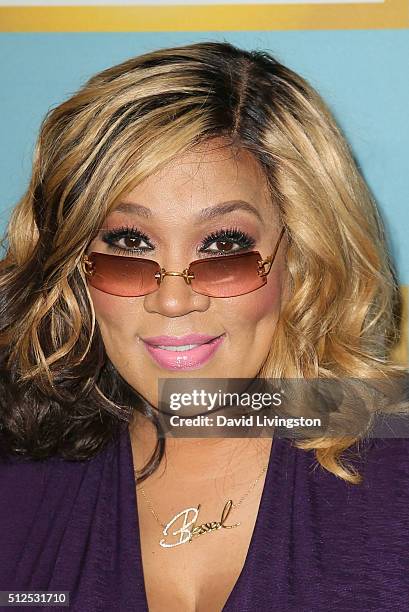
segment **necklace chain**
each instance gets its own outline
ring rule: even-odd
[[[240,508],[239,507],[252,491],[256,485],[259,480],[266,471],[268,467],[268,462],[262,470],[250,487],[243,496],[242,496],[237,504],[231,503],[232,510]],[[151,512],[160,526],[165,530],[166,526],[160,519],[153,507],[152,503],[146,494],[143,488],[138,489],[142,492],[141,493],[145,499],[148,507]],[[135,477],[136,481],[136,471],[134,471]]]

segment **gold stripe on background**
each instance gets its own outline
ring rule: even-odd
[[[395,348],[391,355],[394,361],[409,367],[409,338],[408,334],[409,306],[409,285],[403,285],[400,287],[402,298],[402,314],[401,335],[401,339],[399,343]]]
[[[176,6],[163,5],[149,6],[147,1],[147,5],[141,6],[130,5],[122,6],[0,6],[0,32],[137,32],[167,31],[176,32],[187,31],[191,32],[210,31],[245,31],[351,29],[384,29],[409,27],[408,0],[387,0],[375,3],[319,4],[297,4],[201,5]]]

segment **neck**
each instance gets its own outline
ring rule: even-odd
[[[156,475],[162,474],[165,466],[166,473],[178,474],[184,483],[207,481],[231,475],[247,474],[251,465],[251,474],[268,462],[272,442],[272,438],[180,438],[166,437],[165,450],[166,464],[162,462],[157,471],[149,478],[153,479]],[[148,461],[152,454],[156,444],[156,431],[150,420],[137,412],[129,427],[135,470],[140,471]]]

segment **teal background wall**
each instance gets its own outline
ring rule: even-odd
[[[409,120],[409,81],[408,77],[409,29],[387,30],[341,30],[248,32],[136,33],[0,33],[0,131],[1,137],[0,160],[0,232],[3,233],[11,210],[26,188],[30,171],[32,150],[41,120],[49,108],[57,105],[76,90],[93,73],[135,55],[156,48],[205,40],[226,40],[249,49],[258,48],[267,49],[281,61],[308,79],[325,98],[352,146],[354,154],[383,214],[388,230],[401,284],[409,284],[409,244],[407,237],[409,226]]]

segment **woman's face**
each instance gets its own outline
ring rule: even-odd
[[[268,353],[281,307],[285,282],[285,258],[286,240],[284,234],[266,285],[248,294],[226,298],[217,298],[196,294],[179,276],[166,276],[156,292],[140,297],[120,297],[89,287],[107,355],[122,377],[147,400],[157,407],[157,378],[253,378],[259,371]],[[155,260],[167,270],[182,272],[192,260],[217,256],[224,252],[235,253],[257,250],[264,259],[273,252],[281,228],[276,205],[271,200],[262,170],[250,153],[243,151],[235,155],[231,148],[221,148],[222,140],[214,139],[202,144],[146,179],[130,192],[107,218],[87,251],[142,257]],[[170,346],[156,349],[153,345]]]

